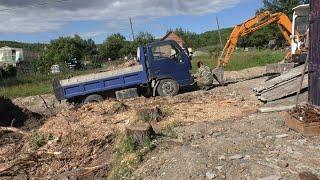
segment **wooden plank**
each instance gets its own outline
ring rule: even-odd
[[[296,78],[295,80],[290,82],[283,86],[280,86],[261,95],[259,98],[261,101],[268,102],[280,99],[286,97],[290,95],[296,94],[298,90],[300,78]],[[302,90],[308,88],[308,77],[306,76],[303,81]]]
[[[269,81],[268,81],[263,85],[259,87],[255,88],[254,87],[254,91],[259,93],[260,92],[266,89],[271,88],[285,81],[287,81],[296,77],[300,76],[302,74],[303,66],[298,66],[290,71],[283,74],[278,77],[275,78]]]
[[[259,96],[269,91],[271,91],[276,88],[282,86],[287,86],[285,85],[293,81],[294,81],[298,80],[296,79],[301,77],[297,77],[293,79],[291,79],[287,81],[282,82],[272,87],[265,89],[264,90],[260,92],[256,92],[256,95]]]
[[[266,113],[275,112],[287,111],[291,110],[296,107],[296,105],[292,105],[290,106],[284,106],[268,107],[263,107],[258,109],[258,112],[262,113]]]
[[[296,63],[282,63],[278,64],[271,64],[267,65],[266,72],[268,74],[279,74],[287,72],[294,68],[295,64]]]

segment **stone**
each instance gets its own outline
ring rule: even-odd
[[[257,138],[259,139],[263,139],[265,137],[263,135],[259,133],[258,135],[257,133]]]
[[[230,156],[229,159],[232,160],[242,159],[245,157],[242,155],[238,154],[236,155]]]
[[[216,137],[222,136],[222,133],[220,132],[215,132],[217,133],[212,133],[211,136]]]
[[[288,134],[283,134],[281,135],[277,135],[276,138],[280,139],[285,138],[289,136]]]
[[[221,171],[222,170],[224,166],[219,166],[215,167],[218,171]]]
[[[219,157],[219,160],[225,160],[227,158],[223,155]]]
[[[215,174],[211,172],[207,172],[206,175],[207,179],[212,180],[214,180],[216,178],[216,174]]]
[[[293,154],[294,152],[292,148],[293,147],[288,146],[290,147],[287,147],[287,151],[289,154]]]
[[[259,179],[261,180],[281,180],[282,178],[282,177],[275,175],[270,176],[261,178]]]
[[[273,139],[273,137],[272,136],[268,136],[265,138],[269,139]]]
[[[285,168],[289,167],[289,163],[285,161],[280,161],[276,164],[281,168]]]

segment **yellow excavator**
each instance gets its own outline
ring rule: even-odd
[[[239,38],[245,36],[249,35],[262,28],[268,25],[273,23],[277,23],[286,41],[291,47],[291,52],[286,55],[285,59],[289,62],[298,62],[298,59],[302,59],[302,45],[304,44],[303,39],[303,35],[307,30],[307,26],[309,10],[309,5],[301,5],[294,8],[293,23],[286,14],[280,12],[272,14],[270,11],[266,11],[254,17],[239,25],[235,26],[218,60],[218,64],[217,68],[213,71],[218,81],[223,85],[223,79],[224,67],[228,65],[230,62],[235,49],[236,49]]]

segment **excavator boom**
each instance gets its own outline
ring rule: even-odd
[[[277,23],[284,37],[288,44],[289,45],[291,45],[291,40],[290,36],[292,35],[292,23],[288,17],[288,16],[283,13],[277,13],[273,14],[268,11],[266,11],[248,20],[242,24],[235,26],[222,52],[218,62],[218,67],[225,67],[230,61],[233,53],[237,45],[238,41],[240,37],[248,35],[268,25],[273,23]]]

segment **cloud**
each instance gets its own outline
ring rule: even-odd
[[[115,32],[122,29],[127,26],[128,17],[134,18],[137,20],[142,20],[147,18],[151,20],[162,17],[180,15],[203,15],[209,13],[215,13],[234,6],[239,3],[240,0],[89,0],[6,0],[0,0],[0,18],[1,22],[0,27],[0,33],[38,33],[56,30],[61,30],[66,25],[75,21],[95,21],[105,23],[106,31],[113,31]],[[84,36],[94,36],[101,35],[103,31],[93,31],[91,32],[83,33]]]
[[[106,34],[106,31],[88,31],[90,32],[79,33],[78,35],[84,38],[91,38],[105,34]]]

